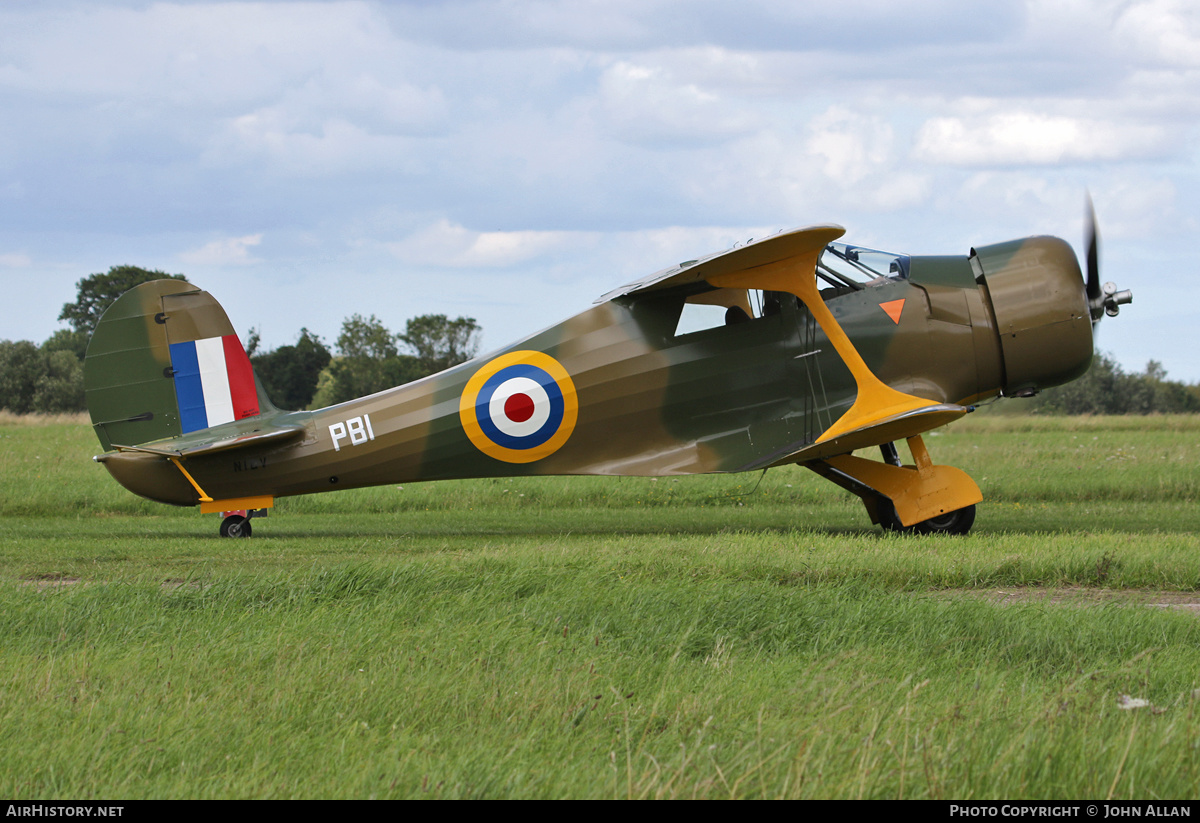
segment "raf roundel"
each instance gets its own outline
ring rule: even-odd
[[[527,463],[541,459],[557,451],[569,439],[577,420],[578,402],[574,385],[567,371],[553,357],[537,351],[516,351],[495,358],[476,372],[468,382],[460,398],[460,418],[464,429],[472,443],[487,455],[507,463]]]

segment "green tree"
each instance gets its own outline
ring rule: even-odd
[[[356,314],[344,321],[337,343],[337,354],[317,379],[317,389],[311,405],[323,406],[350,400],[410,382],[440,371],[470,359],[477,352],[480,329],[474,318],[459,317],[452,320],[443,315],[425,315],[407,320],[405,334],[395,335],[374,315],[366,318]],[[398,340],[410,347],[416,354],[402,353],[397,346]]]
[[[1166,379],[1167,373],[1162,364],[1154,360],[1148,361],[1145,373],[1127,374],[1110,354],[1096,351],[1088,372],[1074,382],[1047,390],[1040,395],[1037,401],[1036,412],[1050,414],[1111,414],[1186,413],[1200,411],[1200,393],[1193,387]]]
[[[312,401],[317,390],[319,375],[330,363],[332,355],[319,337],[302,328],[295,345],[281,346],[271,351],[260,354],[255,353],[258,346],[258,333],[252,330],[246,347],[256,374],[269,398],[281,408],[290,409],[306,409]]]
[[[45,351],[29,341],[0,341],[0,407],[18,414],[71,412],[82,410],[85,406],[81,363],[70,350]]]
[[[36,383],[33,400],[33,410],[38,413],[47,414],[63,413],[84,410],[86,405],[82,369],[80,360],[70,350],[59,350],[50,352],[40,351],[44,369]]]
[[[5,341],[0,341],[0,407],[17,414],[26,414],[34,411],[34,399],[39,379],[44,376],[45,368],[43,358],[36,345],[29,341]]]
[[[1149,405],[1151,411],[1162,413],[1191,413],[1200,411],[1200,398],[1195,391],[1198,387],[1167,379],[1167,372],[1160,362],[1151,359],[1147,364],[1145,373],[1142,379],[1146,385],[1150,400]]]
[[[108,272],[89,275],[77,282],[78,295],[76,302],[64,304],[58,319],[67,322],[74,331],[90,336],[104,311],[124,292],[144,282],[163,279],[187,280],[183,274],[169,274],[156,270],[148,270],[129,265],[112,266]]]
[[[75,355],[78,360],[83,361],[91,334],[70,329],[59,329],[41,345],[41,351],[48,353],[58,351],[68,351]]]
[[[372,314],[368,319],[356,314],[344,321],[337,343],[338,357],[331,361],[328,368],[330,374],[325,393],[318,392],[317,401],[324,405],[346,401],[370,394],[408,382],[421,376],[419,363],[416,358],[398,353],[395,335]]]
[[[397,337],[413,349],[425,375],[436,373],[473,358],[478,351],[480,328],[474,318],[458,317],[452,320],[445,315],[420,315],[407,321],[406,332]]]
[[[338,354],[345,358],[362,358],[379,361],[394,357],[399,353],[394,336],[374,314],[365,319],[357,313],[343,321],[342,329],[337,341]]]

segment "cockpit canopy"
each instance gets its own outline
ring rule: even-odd
[[[816,271],[822,298],[829,299],[886,283],[909,279],[910,256],[839,243],[831,243],[824,248],[818,260]],[[676,337],[700,331],[736,324],[741,321],[766,317],[779,312],[780,293],[740,289],[694,289],[685,298],[675,331]]]
[[[856,290],[888,281],[903,280],[909,277],[909,256],[840,243],[831,243],[826,246],[819,259],[816,272],[823,285],[837,289],[851,288]]]

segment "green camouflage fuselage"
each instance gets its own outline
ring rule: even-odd
[[[643,287],[608,300],[511,346],[422,380],[315,412],[282,412],[263,401],[259,415],[184,434],[163,403],[144,420],[126,397],[165,398],[173,392],[170,356],[154,337],[211,312],[198,292],[191,312],[167,308],[178,285],[125,296],[126,325],[106,351],[89,351],[89,407],[103,446],[119,450],[99,458],[119,482],[141,496],[177,505],[196,505],[200,488],[216,500],[289,495],[412,481],[535,474],[664,475],[743,471],[843,454],[868,442],[861,437],[820,442],[822,436],[854,403],[860,387],[823,327],[796,293],[715,288],[704,279]],[[1033,238],[981,249],[970,257],[912,257],[906,277],[883,278],[862,287],[826,286],[820,296],[871,372],[889,387],[936,405],[963,406],[1003,393],[1019,394],[1070,380],[1085,371],[1092,353],[1091,323],[1079,268],[1068,245],[1053,238]],[[535,368],[567,377],[553,379],[547,430],[557,423],[556,439],[525,458],[488,424],[484,379],[492,369],[501,378]],[[742,306],[758,297],[763,305],[741,321],[687,332],[678,326],[686,304]],[[117,352],[138,350],[146,361],[135,375],[114,375]],[[879,443],[925,430],[891,423],[871,442]],[[190,329],[181,337],[229,334],[218,318],[209,329]]]

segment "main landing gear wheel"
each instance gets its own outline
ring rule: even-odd
[[[240,515],[230,515],[224,519],[220,527],[220,537],[242,537],[249,538],[252,534],[252,529],[248,518]]]
[[[908,527],[902,525],[891,502],[884,500],[879,505],[880,525],[884,530],[917,534],[943,534],[964,535],[969,532],[975,520],[976,508],[974,504],[955,511],[949,512]]]

